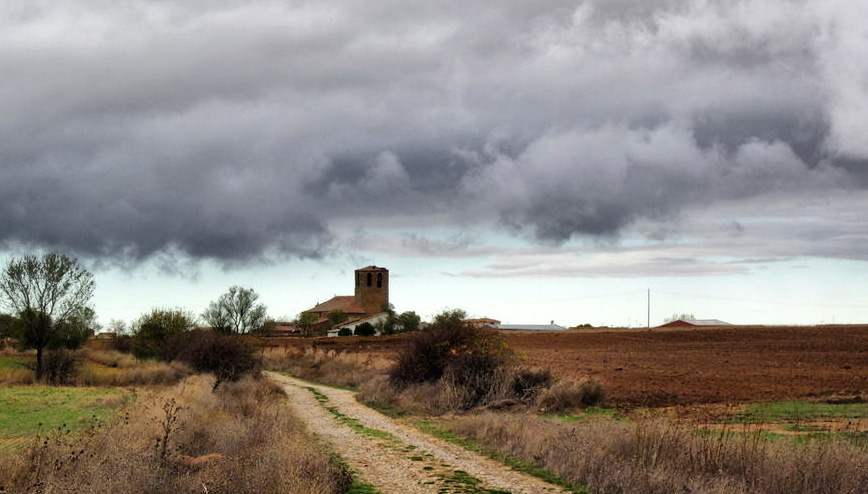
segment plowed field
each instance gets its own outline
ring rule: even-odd
[[[591,377],[602,382],[613,402],[623,405],[642,406],[661,406],[718,403],[728,404],[800,398],[816,398],[862,395],[868,401],[868,325],[810,327],[736,327],[690,330],[584,330],[564,332],[504,332],[508,342],[522,357],[527,365],[551,369],[557,376],[579,380]],[[407,335],[358,338],[273,339],[268,344],[301,348],[312,347],[326,351],[362,353],[390,359],[403,344]]]
[[[818,327],[740,327],[721,329],[683,330],[627,330],[607,332],[531,333],[507,333],[509,344],[523,355],[527,364],[550,369],[560,376],[578,379],[592,377],[603,383],[613,401],[636,406],[661,406],[706,403],[729,403],[864,394],[868,399],[868,326]]]

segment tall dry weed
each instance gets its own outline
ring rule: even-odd
[[[724,432],[700,434],[689,428],[664,421],[642,421],[635,423],[599,421],[578,425],[557,423],[534,416],[484,413],[456,418],[451,427],[455,432],[470,437],[495,450],[542,466],[566,478],[583,483],[598,494],[617,493],[667,494],[675,492],[707,494],[852,494],[868,492],[868,451],[841,440],[815,441],[803,446],[795,446],[789,441],[766,441],[757,434],[734,435]]]
[[[245,379],[212,392],[213,380],[194,376],[171,388],[142,397],[137,404],[127,409],[118,421],[76,437],[61,432],[41,439],[26,454],[0,465],[0,491],[15,493],[108,493],[125,492],[148,493],[205,492],[214,493],[279,493],[324,494],[345,492],[351,478],[308,438],[284,405],[279,391],[262,380]]]
[[[192,373],[191,369],[185,364],[175,361],[169,363],[156,361],[134,359],[134,363],[116,367],[109,367],[89,365],[81,366],[75,378],[75,384],[81,386],[119,386],[142,385],[160,385],[175,384]]]

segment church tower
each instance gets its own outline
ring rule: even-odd
[[[367,314],[377,314],[385,311],[389,303],[389,272],[387,268],[372,266],[355,270],[355,304],[364,309]]]

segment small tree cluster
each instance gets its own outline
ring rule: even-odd
[[[376,334],[376,328],[369,322],[365,322],[355,327],[354,332],[355,336],[372,336]]]
[[[168,361],[173,359],[177,353],[173,347],[178,337],[189,331],[193,330],[196,326],[196,318],[191,312],[178,308],[172,309],[155,309],[148,313],[141,316],[133,325],[133,336],[131,346],[132,353],[139,359],[155,358]]]
[[[215,301],[210,303],[208,307],[202,315],[205,322],[217,332],[227,334],[236,334],[259,333],[263,328],[267,319],[265,304],[257,303],[259,296],[254,290],[233,285],[229,290]]]
[[[388,335],[406,332],[417,331],[421,323],[421,317],[417,315],[414,311],[408,311],[398,314],[390,310],[387,318],[377,324],[378,328],[380,334]]]
[[[317,322],[317,318],[316,314],[309,312],[301,312],[298,316],[294,322],[295,326],[299,328],[304,336],[310,336],[314,333],[314,328]]]
[[[693,314],[685,313],[676,313],[664,319],[664,323],[674,322],[680,320],[689,321],[693,321],[697,319]]]

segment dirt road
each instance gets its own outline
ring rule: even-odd
[[[434,494],[438,493],[491,494],[551,494],[567,492],[561,488],[513,470],[500,463],[426,434],[396,421],[357,402],[353,392],[316,385],[276,373],[268,373],[269,377],[282,386],[296,415],[305,423],[309,431],[322,439],[346,461],[359,479],[374,486],[381,494]]]

